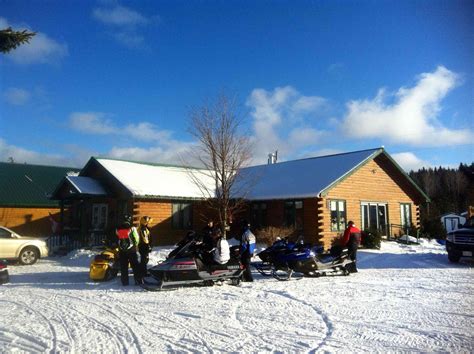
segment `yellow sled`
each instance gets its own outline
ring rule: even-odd
[[[90,265],[90,270],[89,275],[91,280],[98,281],[106,281],[111,279],[117,276],[119,268],[118,253],[118,248],[108,247],[106,246],[105,250],[99,254],[95,256]]]

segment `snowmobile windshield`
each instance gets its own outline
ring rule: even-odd
[[[194,254],[197,247],[196,240],[192,239],[193,240],[188,240],[187,242],[183,242],[183,244],[177,246],[179,247],[175,249],[176,250],[173,250],[169,257],[170,258],[177,258],[192,257]]]

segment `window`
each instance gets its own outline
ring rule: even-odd
[[[458,229],[460,224],[460,218],[458,217],[446,217],[444,221],[444,225],[447,232],[449,232]]]
[[[303,229],[303,201],[285,201],[284,206],[284,223],[286,227],[295,227],[298,231]]]
[[[11,232],[2,228],[0,228],[0,238],[11,238]]]
[[[402,203],[400,204],[401,218],[401,224],[402,228],[406,231],[411,225],[411,204],[409,203]]]
[[[108,205],[106,204],[93,204],[92,209],[92,222],[91,224],[92,228],[98,230],[102,230],[106,228],[107,222]]]
[[[331,200],[330,203],[330,209],[331,215],[330,213],[331,221],[331,231],[343,231],[346,227],[346,204],[344,200]]]
[[[387,235],[388,215],[387,208],[387,204],[383,203],[369,202],[367,203],[361,203],[362,225],[362,230],[377,230],[383,235]]]
[[[176,203],[172,203],[172,229],[188,229],[192,228],[192,204],[188,202]]]
[[[255,228],[257,229],[262,228],[267,226],[267,204],[262,202],[260,203],[253,203],[251,209],[251,225]]]

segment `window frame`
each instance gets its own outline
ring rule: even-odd
[[[371,229],[371,225],[372,219],[370,215],[370,207],[376,207],[376,219],[375,221],[376,225],[376,229],[384,235],[389,235],[390,224],[389,217],[390,216],[389,209],[389,202],[368,202],[364,201],[360,203],[361,223],[361,229],[366,231]],[[383,228],[380,222],[380,214],[379,210],[380,206],[384,208],[384,218],[385,224]],[[367,207],[367,212],[364,212],[364,207]],[[366,221],[366,217],[367,219],[367,224]]]
[[[332,232],[339,232],[344,231],[347,226],[347,205],[346,200],[342,199],[331,199],[329,200],[330,222],[330,227]],[[336,206],[336,222],[337,226],[335,229],[333,226],[333,222],[332,211],[333,213],[332,204],[334,202]],[[341,202],[342,202],[343,208],[343,215],[344,221],[341,229],[341,212],[339,208]]]
[[[297,199],[293,200],[285,200],[283,205],[284,227],[293,227],[299,230],[303,230],[304,224],[304,203],[302,199]],[[298,220],[297,210],[301,210],[301,225],[296,224]],[[288,222],[291,217],[292,222]]]
[[[267,217],[268,204],[265,202],[255,202],[251,203],[251,225],[257,229],[264,228],[268,226]]]
[[[400,203],[400,224],[403,230],[407,231],[406,230],[411,227],[412,223],[412,203]],[[406,211],[408,211],[408,216],[406,212]]]
[[[193,205],[191,201],[171,201],[171,228],[174,230],[185,230],[192,229],[193,223]],[[186,216],[186,210],[189,210],[188,214]]]

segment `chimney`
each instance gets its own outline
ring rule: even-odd
[[[278,154],[278,150],[277,150],[273,153],[269,153],[268,156],[268,164],[276,164],[277,162]]]

